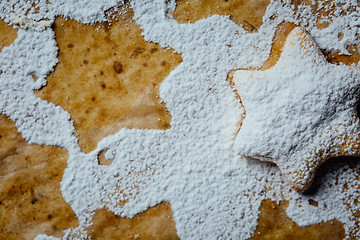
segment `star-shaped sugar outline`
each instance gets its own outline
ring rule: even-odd
[[[247,157],[276,163],[294,189],[300,192],[306,191],[312,183],[317,169],[323,162],[332,157],[345,156],[360,156],[358,147],[360,130],[356,107],[359,96],[360,82],[360,72],[358,68],[342,65],[330,64],[325,58],[310,35],[303,28],[297,27],[291,31],[285,42],[280,58],[274,66],[266,70],[239,70],[233,73],[233,81],[246,112],[246,116],[236,139],[234,147],[239,154]]]

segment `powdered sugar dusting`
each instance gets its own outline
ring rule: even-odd
[[[130,217],[163,201],[170,201],[179,237],[183,239],[245,239],[251,236],[256,226],[261,202],[265,198],[289,201],[288,215],[301,226],[330,220],[335,218],[344,223],[347,235],[360,236],[354,215],[360,207],[355,203],[360,195],[356,187],[359,183],[358,163],[347,163],[339,167],[330,168],[329,173],[325,175],[317,192],[312,196],[295,193],[285,181],[278,168],[264,163],[239,157],[233,149],[234,140],[245,112],[226,79],[230,70],[261,66],[268,57],[276,26],[283,21],[295,22],[308,30],[320,48],[348,53],[346,47],[353,43],[358,30],[358,10],[346,15],[335,12],[329,27],[319,30],[310,9],[303,5],[307,10],[296,14],[289,1],[271,1],[263,20],[264,24],[256,33],[250,34],[227,17],[215,15],[192,24],[179,24],[166,13],[175,7],[175,2],[162,0],[131,1],[135,14],[135,19],[142,29],[146,40],[156,42],[165,47],[170,47],[182,54],[183,62],[171,72],[161,85],[160,94],[172,116],[171,130],[153,130],[123,129],[117,133],[103,139],[95,150],[87,154],[82,153],[78,145],[70,115],[60,107],[35,97],[33,90],[45,85],[45,77],[53,68],[56,63],[57,49],[53,32],[49,27],[55,16],[60,14],[87,23],[104,20],[104,11],[118,3],[114,1],[83,1],[81,7],[74,1],[59,1],[49,4],[44,1],[36,1],[38,8],[26,13],[28,8],[27,1],[11,1],[1,2],[1,18],[18,28],[18,38],[11,46],[3,48],[0,54],[1,82],[0,109],[13,120],[24,137],[31,143],[63,146],[69,151],[68,167],[65,171],[61,186],[63,197],[79,218],[80,228],[66,230],[65,238],[83,239],[87,237],[84,227],[90,225],[93,211],[105,207],[117,214]],[[115,159],[110,166],[98,165],[97,155],[103,150],[107,150],[105,157]],[[356,1],[335,0],[335,6],[350,5],[356,9],[360,9]],[[317,207],[311,206],[308,201],[310,197],[321,204]],[[35,84],[30,76],[35,73],[39,78]],[[36,239],[53,239],[40,234]],[[343,40],[338,40],[338,32],[344,33]],[[348,68],[340,67],[345,74]],[[344,102],[342,108],[350,103]]]
[[[252,70],[239,70],[234,73],[234,82],[246,111],[246,116],[235,142],[235,147],[239,154],[256,159],[275,162],[286,176],[294,189],[304,192],[308,188],[313,180],[317,168],[329,157],[354,154],[351,146],[359,141],[358,136],[360,129],[355,107],[357,102],[360,89],[360,69],[340,65],[340,66],[328,63],[311,38],[302,28],[295,28],[288,36],[280,58],[274,67],[266,71]],[[340,151],[339,147],[344,145],[346,137],[352,140],[348,147]]]
[[[123,4],[123,0],[111,0],[107,1],[101,0],[102,1],[93,0],[83,1],[61,0],[52,1],[46,0],[35,0],[31,1],[19,0],[13,0],[9,1],[0,1],[1,18],[8,23],[13,24],[25,29],[31,29],[42,30],[48,27],[50,27],[54,20],[55,16],[60,15],[71,18],[86,23],[93,23],[106,20],[104,11],[117,4]]]

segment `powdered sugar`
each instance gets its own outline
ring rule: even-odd
[[[106,20],[104,11],[117,4],[122,4],[124,0],[112,0],[108,1],[102,0],[75,1],[69,0],[52,1],[44,0],[27,1],[23,0],[15,0],[11,1],[0,1],[1,17],[2,19],[9,23],[18,25],[20,28],[29,29],[44,30],[45,28],[50,27],[54,20],[55,16],[60,15],[72,18],[85,23],[93,23]]]
[[[316,170],[327,158],[340,155],[351,155],[354,143],[358,142],[359,124],[355,108],[360,89],[360,73],[359,69],[344,66],[340,66],[328,63],[311,38],[302,28],[295,28],[288,36],[280,58],[274,67],[266,71],[252,70],[239,70],[234,73],[234,82],[246,111],[246,117],[235,142],[235,147],[239,154],[256,159],[275,162],[286,176],[294,188],[299,191],[305,191],[310,185],[315,175]],[[353,141],[340,152],[339,148],[344,145],[347,136]]]
[[[53,5],[42,1],[36,3],[40,8],[38,14],[34,9],[26,17],[32,21],[21,26],[25,29],[18,29],[18,39],[10,46],[4,48],[0,54],[1,82],[0,110],[16,121],[18,129],[30,143],[56,145],[67,148],[69,152],[68,166],[61,183],[62,196],[70,205],[80,220],[80,227],[67,232],[64,238],[86,238],[85,227],[91,223],[93,210],[105,207],[122,216],[132,216],[163,201],[170,201],[179,237],[183,239],[245,239],[251,236],[256,226],[261,201],[266,198],[289,201],[288,215],[301,226],[337,218],[345,224],[346,234],[358,235],[353,215],[359,208],[353,201],[359,197],[358,189],[350,186],[360,184],[357,179],[357,162],[331,168],[320,184],[319,191],[312,196],[295,193],[284,180],[277,167],[239,157],[233,150],[234,141],[245,112],[226,79],[229,71],[240,68],[259,67],[268,57],[276,26],[284,20],[298,23],[307,29],[321,48],[346,52],[346,46],[352,43],[357,32],[358,11],[345,15],[335,13],[330,26],[321,30],[316,28],[316,22],[309,8],[296,16],[290,3],[272,1],[264,17],[264,24],[256,33],[250,34],[225,16],[213,16],[191,24],[179,24],[166,13],[175,7],[175,1],[153,0],[131,1],[135,14],[135,19],[142,29],[146,40],[157,42],[163,47],[170,47],[182,54],[183,62],[162,82],[160,94],[172,116],[171,130],[152,130],[122,129],[118,133],[104,138],[93,152],[85,154],[80,151],[69,114],[59,107],[35,97],[32,90],[43,85],[46,74],[52,70],[57,61],[56,56],[57,50],[52,30],[48,27],[56,15],[61,14],[83,22],[104,21],[104,11],[117,2],[83,1],[83,9],[74,1],[57,1]],[[1,2],[1,17],[11,24],[18,24],[30,6],[11,2]],[[101,150],[107,150],[106,158],[116,157],[110,166],[98,165],[97,156]],[[319,207],[311,206],[308,202],[309,198],[319,202]],[[34,72],[40,78],[35,86],[31,76]],[[345,33],[342,41],[337,40],[339,31]],[[346,1],[350,4],[358,8],[357,1]],[[269,18],[274,14],[278,16],[273,20]],[[346,2],[335,0],[335,4]],[[47,239],[42,235],[36,239]],[[49,22],[37,21],[44,18]],[[346,182],[350,187],[344,188]]]

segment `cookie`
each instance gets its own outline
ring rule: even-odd
[[[317,168],[330,157],[345,155],[358,155],[355,146],[358,142],[359,124],[356,108],[360,86],[360,71],[355,67],[331,64],[325,58],[310,35],[303,28],[297,27],[291,31],[284,45],[280,59],[273,67],[265,71],[257,70],[239,70],[234,73],[233,79],[236,88],[246,112],[246,116],[236,139],[234,147],[239,154],[249,158],[276,163],[294,189],[299,192],[304,192],[309,188],[314,178]]]

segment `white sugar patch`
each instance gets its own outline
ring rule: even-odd
[[[84,23],[94,23],[100,21],[106,21],[105,14],[104,12],[108,9],[119,4],[123,4],[124,0],[90,0],[84,1],[62,0],[35,0],[31,1],[21,0],[12,0],[8,1],[0,1],[1,18],[5,21],[11,24],[15,24],[22,28],[27,29],[43,30],[44,29],[51,26],[56,16],[60,15],[71,18]]]

